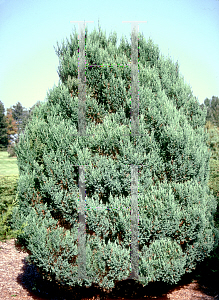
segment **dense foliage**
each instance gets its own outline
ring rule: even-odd
[[[3,148],[7,147],[8,143],[7,125],[6,118],[4,114],[5,111],[4,106],[1,100],[0,102],[0,148]]]
[[[211,154],[206,143],[208,135],[204,130],[207,109],[201,109],[189,86],[185,82],[179,71],[179,66],[161,55],[158,48],[150,38],[147,42],[139,33],[139,136],[130,136],[130,99],[131,71],[130,64],[131,46],[122,39],[121,44],[116,48],[116,33],[107,40],[104,34],[100,31],[86,36],[86,82],[87,86],[86,107],[86,136],[78,136],[78,96],[77,92],[78,60],[78,45],[77,34],[56,50],[60,62],[59,71],[60,83],[47,94],[48,101],[34,108],[31,121],[27,124],[16,148],[19,172],[17,206],[13,211],[11,227],[18,230],[23,226],[23,230],[18,236],[18,240],[30,253],[29,260],[33,262],[45,277],[65,285],[89,285],[96,283],[107,289],[114,287],[115,282],[128,278],[131,270],[130,253],[130,221],[132,164],[138,167],[138,190],[139,276],[138,281],[145,285],[152,281],[178,282],[182,275],[195,269],[197,262],[202,261],[218,244],[219,233],[214,224],[213,215],[216,210],[217,202],[207,185],[209,178],[209,162]],[[86,276],[78,280],[78,251],[79,181],[86,185]],[[79,177],[79,165],[86,167]],[[90,65],[102,65],[95,68]]]
[[[201,104],[202,109],[205,106],[207,108],[207,112],[206,121],[210,121],[213,125],[219,128],[219,97],[214,96],[213,95],[211,99],[206,98],[203,104]]]

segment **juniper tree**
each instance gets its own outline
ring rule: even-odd
[[[145,40],[143,35],[139,34],[138,46],[139,114],[139,136],[131,135],[130,130],[131,46],[123,37],[120,46],[116,46],[117,37],[115,32],[107,39],[101,30],[92,32],[89,36],[86,27],[86,104],[85,108],[86,130],[85,135],[79,135],[78,60],[78,42],[77,33],[56,49],[60,64],[58,72],[60,79],[59,84],[48,92],[47,101],[33,110],[32,118],[21,135],[16,150],[19,172],[17,204],[13,211],[11,227],[17,230],[22,229],[16,239],[30,253],[28,260],[36,265],[44,278],[69,286],[91,286],[94,282],[107,289],[113,288],[117,282],[130,277],[132,267],[131,246],[132,180],[137,172],[138,242],[138,274],[133,278],[145,286],[151,281],[161,281],[169,283],[177,283],[183,275],[195,269],[197,263],[207,257],[218,243],[218,231],[214,225],[213,217],[217,203],[207,185],[210,171],[209,162],[211,154],[206,143],[208,135],[204,130],[207,109],[202,110],[189,85],[185,83],[179,69],[169,58],[165,58],[151,39]],[[79,274],[81,263],[79,259],[79,219],[83,210],[79,205],[81,198],[80,186],[85,188],[86,194],[84,208],[84,215],[86,222],[84,273]]]

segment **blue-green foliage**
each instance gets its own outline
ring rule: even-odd
[[[152,281],[178,282],[182,275],[195,269],[196,263],[206,258],[218,243],[218,232],[214,226],[213,215],[216,210],[216,201],[208,187],[210,154],[206,143],[208,136],[204,129],[206,110],[202,111],[189,86],[185,84],[183,79],[174,63],[160,55],[158,47],[149,39],[147,43],[140,33],[139,38],[139,129],[140,137],[130,136],[130,107],[131,67],[123,64],[130,64],[131,46],[122,39],[120,46],[116,49],[116,37],[115,33],[107,40],[103,33],[94,31],[90,36],[86,35],[86,62],[90,65],[98,64],[102,67],[86,67],[87,94],[86,99],[86,136],[78,136],[78,105],[77,88],[78,66],[78,43],[76,34],[55,51],[60,58],[59,74],[61,82],[47,94],[48,101],[35,109],[32,118],[21,136],[16,150],[19,172],[17,206],[13,212],[11,224],[13,229],[24,229],[18,236],[18,240],[31,254],[29,258],[46,278],[63,284],[89,286],[94,282],[107,289],[114,287],[116,282],[129,277],[131,265],[130,258],[130,249],[131,165],[138,165],[139,257],[139,270],[140,282],[145,285]],[[86,188],[86,268],[87,278],[78,280],[78,251],[79,171],[77,165],[85,165],[84,181]]]

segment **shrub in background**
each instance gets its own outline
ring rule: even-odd
[[[40,273],[47,279],[63,285],[76,286],[91,286],[93,282],[106,289],[112,289],[116,282],[129,277],[131,269],[130,253],[131,233],[130,211],[132,206],[130,189],[132,171],[131,166],[136,165],[138,169],[138,188],[139,276],[138,281],[144,285],[154,281],[177,283],[183,275],[195,269],[197,262],[202,261],[218,244],[218,231],[214,225],[213,216],[216,210],[217,203],[207,185],[209,178],[209,162],[211,154],[206,143],[209,135],[203,131],[207,111],[201,109],[191,90],[179,73],[179,66],[160,55],[158,47],[150,40],[146,41],[139,33],[139,136],[130,136],[130,101],[131,67],[118,67],[130,63],[131,45],[122,39],[120,46],[116,48],[116,34],[110,36],[108,41],[103,33],[95,31],[86,37],[86,83],[87,87],[86,104],[86,136],[78,136],[78,106],[77,87],[78,65],[78,33],[56,50],[60,63],[59,70],[60,84],[49,91],[46,102],[34,109],[32,118],[15,148],[19,171],[17,207],[13,209],[11,225],[14,230],[23,229],[17,237],[19,243],[30,253],[28,260],[36,265]],[[86,186],[86,276],[79,278],[78,231],[79,223],[79,181]],[[78,165],[86,165],[84,171],[79,175]],[[95,64],[103,67],[90,67]]]
[[[209,148],[211,151],[211,158],[215,160],[219,160],[219,129],[218,127],[213,125],[210,121],[208,121],[205,126],[206,129],[209,134],[209,138],[207,142],[207,143],[210,148]]]
[[[8,145],[7,150],[7,151],[9,155],[9,157],[15,157],[16,155],[15,149],[15,145],[14,144],[10,145],[12,144]]]
[[[10,224],[10,220],[14,204],[15,206],[16,204],[16,200],[17,180],[17,176],[4,176],[0,175],[0,241],[4,241],[12,238],[16,238],[17,233],[22,231],[22,228],[17,231],[11,231]]]

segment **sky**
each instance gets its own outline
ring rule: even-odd
[[[120,44],[120,40],[123,34],[130,43],[131,23],[123,23],[123,21],[146,21],[146,23],[139,22],[139,30],[144,36],[146,40],[150,37],[159,47],[161,53],[165,56],[169,55],[175,63],[178,59],[180,72],[184,77],[184,81],[191,86],[193,93],[198,99],[200,104],[204,103],[204,99],[219,95],[219,0],[168,0],[114,1],[86,0],[82,1],[64,0],[60,1],[42,0],[0,0],[0,100],[4,103],[5,110],[20,102],[24,108],[29,109],[38,101],[46,101],[47,91],[58,84],[59,78],[57,73],[59,61],[54,49],[57,45],[57,41],[61,45],[62,41],[69,37],[75,28],[78,34],[78,23],[73,23],[69,21],[93,21],[93,23],[87,23],[89,34],[95,27],[98,31],[98,20],[108,39],[110,33],[116,31],[118,39],[117,46]]]

